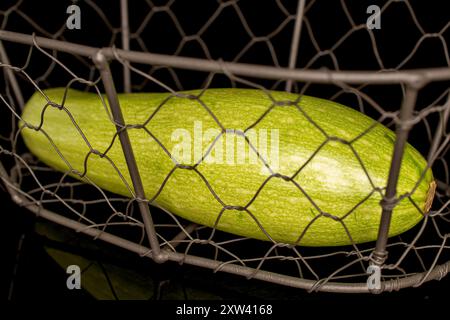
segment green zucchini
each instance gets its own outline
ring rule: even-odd
[[[202,91],[188,91],[176,96],[164,93],[144,93],[122,94],[118,96],[126,124],[131,125],[128,132],[147,198],[154,204],[188,220],[241,236],[304,246],[333,246],[376,241],[381,214],[380,201],[386,185],[395,136],[392,131],[361,113],[332,101],[302,95],[297,107],[294,103],[274,103],[274,101],[297,101],[298,95],[282,92],[270,92],[270,97],[264,91],[247,89],[208,89],[197,99],[192,99]],[[28,149],[45,164],[66,173],[71,165],[70,175],[81,180],[80,173],[86,172],[85,176],[99,187],[124,196],[132,196],[127,185],[132,186],[123,152],[107,107],[97,95],[69,89],[64,100],[65,89],[57,88],[43,91],[49,100],[38,93],[34,94],[25,106],[20,124],[28,123],[20,132]],[[416,225],[430,209],[435,189],[434,179],[426,161],[416,149],[406,144],[397,190],[399,195],[410,193],[410,197],[403,197],[394,208],[390,227],[389,236],[399,235]],[[64,109],[49,105],[48,101],[62,105]],[[173,171],[176,161],[183,166]],[[92,150],[107,154],[105,158]],[[37,131],[29,125],[42,128]],[[222,129],[235,129],[234,133]],[[247,139],[242,134],[245,129]],[[183,149],[187,145],[193,149]]]

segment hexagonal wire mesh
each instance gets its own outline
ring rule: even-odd
[[[383,268],[381,291],[389,291],[420,284],[447,275],[450,264],[448,257],[450,175],[447,164],[450,137],[447,126],[450,109],[448,82],[450,75],[448,46],[449,20],[429,32],[422,26],[418,11],[410,1],[387,1],[381,6],[382,28],[374,31],[366,25],[367,4],[351,7],[343,0],[326,10],[337,16],[339,28],[325,28],[317,18],[325,14],[318,1],[299,1],[292,7],[280,0],[265,3],[271,8],[258,7],[260,16],[267,12],[269,18],[257,26],[246,1],[209,1],[203,10],[183,7],[181,2],[169,1],[160,5],[155,1],[100,3],[87,0],[79,5],[93,36],[87,40],[67,30],[65,14],[51,23],[37,12],[30,2],[20,0],[1,8],[0,54],[5,80],[0,97],[2,118],[10,117],[10,123],[2,128],[0,177],[15,202],[44,218],[160,262],[175,261],[309,290],[340,292],[369,292],[366,269],[371,263]],[[123,122],[115,86],[126,92],[159,91],[198,101],[224,130],[220,120],[202,100],[202,96],[188,97],[178,94],[178,90],[224,86],[256,88],[265,92],[273,102],[258,122],[278,106],[268,89],[278,89],[297,92],[300,99],[306,93],[342,102],[396,129],[397,134],[388,183],[371,191],[384,191],[385,202],[380,205],[381,222],[378,242],[330,248],[312,248],[244,238],[225,233],[181,219],[163,208],[157,208],[155,200],[175,170],[191,170],[200,177],[222,208],[221,212],[229,208],[202,173],[198,162],[194,167],[175,164],[152,199],[146,198],[127,132],[138,125]],[[36,160],[22,144],[18,124],[25,99],[32,93],[51,86],[75,87],[100,94],[102,84],[118,131],[111,139],[111,144],[120,142],[126,156],[131,181],[113,165],[112,170],[121,177],[133,195],[131,199],[118,196],[102,190],[89,179],[88,167],[76,172],[84,182],[71,178],[67,173],[58,173]],[[392,200],[411,195],[396,195],[396,186],[404,145],[408,138],[426,157],[437,178],[437,191],[432,208],[419,225],[404,234],[388,239],[386,230],[392,211]],[[391,33],[400,26],[392,15],[404,22],[408,31],[417,34],[410,46],[404,45],[396,49],[399,60],[384,51],[382,32]],[[418,66],[413,63],[429,37],[439,43],[442,61],[426,59],[429,65]],[[95,150],[79,129],[89,148],[86,159],[91,156],[108,157],[107,150]],[[296,176],[285,176],[273,171],[267,179],[283,179],[292,184]],[[141,127],[166,151],[165,146],[147,129]],[[92,46],[69,43],[70,38]],[[290,104],[304,114],[297,101]],[[238,204],[249,214],[248,203]],[[319,209],[321,219],[331,218]],[[52,101],[51,107],[61,107],[58,101]],[[255,191],[255,197],[264,186],[263,182]],[[357,68],[371,71],[340,71]],[[345,45],[359,50],[341,50]],[[345,228],[345,219],[330,216],[340,221]],[[337,138],[326,134],[326,141]],[[432,86],[431,93],[421,94]],[[372,130],[368,127],[361,136]],[[325,35],[334,30],[336,35]]]

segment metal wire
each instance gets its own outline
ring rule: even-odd
[[[447,163],[450,137],[447,126],[450,107],[449,90],[445,88],[434,101],[423,107],[418,107],[417,97],[426,85],[450,80],[449,38],[444,35],[450,27],[450,21],[437,32],[426,32],[410,2],[387,1],[381,8],[382,14],[400,5],[412,20],[420,35],[414,48],[394,67],[385,66],[374,32],[363,23],[358,25],[346,2],[340,1],[341,9],[351,28],[330,47],[323,50],[308,14],[317,6],[316,1],[300,1],[292,14],[280,0],[273,2],[282,17],[280,24],[265,35],[259,36],[248,21],[239,1],[221,1],[194,35],[185,31],[175,7],[175,0],[159,7],[151,1],[145,1],[148,12],[134,31],[128,22],[129,2],[120,0],[122,8],[120,26],[115,27],[101,8],[91,1],[86,0],[87,6],[109,30],[111,38],[97,47],[66,42],[64,25],[54,33],[47,31],[22,10],[22,1],[0,12],[2,19],[0,34],[0,66],[5,73],[5,87],[1,94],[2,117],[11,117],[11,129],[0,144],[0,177],[16,203],[49,220],[160,262],[175,261],[313,291],[344,292],[372,292],[365,283],[367,266],[373,262],[384,269],[381,291],[394,291],[444,277],[449,271],[449,236],[450,174]],[[199,161],[191,166],[176,164],[166,177],[153,197],[146,199],[127,130],[144,130],[171,159],[168,149],[147,126],[170,99],[166,100],[144,123],[124,123],[114,84],[120,80],[110,70],[110,61],[118,62],[124,70],[123,80],[124,92],[143,90],[148,85],[154,85],[178,97],[197,101],[222,131],[228,129],[202,99],[202,94],[194,97],[176,93],[185,86],[179,74],[181,69],[206,73],[203,90],[207,89],[218,75],[225,76],[233,86],[248,86],[262,90],[272,102],[262,116],[240,133],[272,174],[257,188],[251,201],[236,206],[225,203],[199,167],[217,141],[217,137]],[[165,209],[166,219],[159,220],[149,210],[176,170],[191,170],[199,177],[222,208],[215,221],[217,226],[225,210],[239,210],[249,215],[258,227],[272,240],[249,208],[270,180],[281,179],[297,188],[319,212],[308,228],[318,219],[331,219],[341,222],[353,245],[337,249],[329,248],[315,250],[273,242],[258,242],[259,251],[241,252],[246,243],[253,240],[229,235],[225,240],[212,228],[187,223]],[[42,165],[20,147],[20,129],[16,125],[24,100],[21,88],[22,83],[31,84],[35,91],[51,86],[71,86],[78,82],[96,91],[117,130],[105,151],[95,150],[68,109],[53,100],[43,112],[54,106],[65,110],[88,147],[83,172],[72,171],[60,174]],[[328,84],[336,89],[332,98],[347,94],[356,95],[360,111],[375,110],[380,116],[378,122],[390,121],[396,125],[397,131],[389,178],[385,191],[374,185],[361,157],[352,145],[372,130],[372,125],[351,141],[327,134],[299,105],[300,98],[315,84]],[[324,141],[310,157],[293,175],[287,176],[276,171],[250,142],[247,132],[286,101],[277,101],[259,80],[275,79],[273,90],[285,82],[287,91],[302,85],[297,101],[288,102],[324,136]],[[416,234],[407,240],[387,237],[391,215],[397,199],[396,187],[404,149],[409,133],[420,125],[430,142],[428,165],[444,173],[438,179],[438,189],[433,209],[416,229]],[[368,195],[341,217],[323,211],[295,179],[327,143],[331,141],[348,145],[371,185]],[[382,215],[377,244],[356,245],[345,227],[345,220],[374,193],[382,193],[385,200],[380,207]],[[250,40],[227,63],[212,53],[205,36],[223,15],[231,11]],[[341,71],[339,48],[361,30],[367,33],[378,69],[362,71]],[[90,180],[86,163],[91,155],[101,156],[109,161],[132,195],[131,199],[110,196]],[[153,52],[144,39],[145,32],[156,16],[164,14],[168,17],[181,39],[172,54]],[[438,67],[403,71],[427,38],[437,38],[442,45],[445,63]],[[366,87],[379,84],[394,85],[403,89],[403,104],[395,111],[388,111],[365,91]],[[290,47],[288,67],[282,67],[273,41],[290,26],[294,30]],[[120,139],[133,185],[127,185],[127,178],[107,156],[116,138]],[[271,59],[267,66],[243,63],[247,53],[257,44],[264,44]],[[14,65],[3,46],[10,42],[23,45],[23,51],[31,48],[26,62],[22,66]],[[15,15],[24,20],[39,36],[8,31],[8,18]],[[295,70],[301,33],[303,42],[306,36],[316,53],[301,62],[301,68]],[[198,44],[204,57],[181,57],[184,48],[192,41]],[[34,76],[29,73],[37,56],[49,66],[43,75]],[[86,68],[84,72],[73,69],[58,55],[67,52]],[[325,55],[331,58],[333,69],[311,69]],[[57,71],[69,77],[69,83],[50,83],[50,75]],[[173,85],[166,84],[158,75],[161,70],[167,70]],[[115,231],[118,225],[136,231],[124,235]],[[100,80],[104,88],[111,112],[100,94]],[[120,32],[123,50],[112,46]],[[434,235],[432,243],[422,243],[424,233]],[[84,184],[74,180],[68,174],[78,173]],[[430,124],[432,117],[439,117],[436,126]],[[299,235],[298,244],[307,232],[307,228]],[[102,218],[95,214],[99,209],[106,214]],[[129,51],[133,43],[141,51]],[[140,83],[133,81],[135,76],[144,80]],[[137,217],[135,203],[142,215]],[[65,155],[54,147],[63,159]],[[89,194],[83,190],[95,190]]]

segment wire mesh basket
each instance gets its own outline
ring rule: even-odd
[[[0,98],[2,126],[0,152],[0,178],[14,202],[41,217],[161,263],[171,261],[313,291],[367,293],[397,290],[444,277],[449,271],[449,234],[450,175],[447,163],[449,147],[448,121],[450,110],[449,90],[450,58],[448,51],[450,21],[437,18],[440,9],[427,7],[433,14],[433,21],[424,21],[427,11],[409,1],[388,1],[379,7],[364,3],[350,5],[347,1],[324,4],[320,1],[287,2],[279,0],[259,3],[257,12],[252,1],[204,1],[200,10],[180,1],[82,1],[67,8],[67,4],[58,4],[53,10],[61,13],[50,22],[45,15],[45,4],[19,0],[0,6],[0,66],[4,74]],[[147,199],[127,131],[136,129],[124,122],[116,92],[167,92],[175,95],[182,90],[214,87],[236,87],[255,88],[269,95],[269,90],[282,90],[322,97],[343,103],[396,130],[396,136],[388,180],[382,188],[385,200],[380,203],[379,237],[375,242],[336,247],[311,248],[236,236],[187,221]],[[87,178],[88,167],[79,173],[81,181],[73,179],[68,173],[59,173],[40,162],[24,147],[20,134],[23,128],[18,125],[26,99],[33,93],[49,87],[75,88],[99,94],[104,91],[127,163],[132,197],[122,197],[102,190]],[[402,197],[396,190],[405,144],[408,139],[425,156],[435,175],[437,186],[436,195],[431,209],[416,227],[399,236],[388,238],[389,224],[396,199]],[[381,268],[381,284],[375,288],[367,284],[369,266]],[[88,155],[105,156],[105,151],[91,148]],[[223,210],[229,209],[227,204],[217,200]],[[61,108],[60,101],[53,101],[51,106]],[[175,165],[174,170],[193,169]],[[271,178],[284,178],[274,171]],[[81,14],[82,19],[76,22],[76,14]],[[210,185],[211,195],[218,196]]]

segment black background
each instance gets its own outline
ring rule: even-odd
[[[12,203],[5,191],[0,192],[4,253],[2,260],[5,267],[2,279],[2,298],[11,297],[14,301],[31,300],[92,300],[89,294],[83,291],[68,291],[65,285],[66,273],[44,252],[43,245],[45,240],[33,233],[33,226],[36,218],[30,213]],[[379,296],[314,293],[309,294],[300,290],[272,285],[274,292],[281,292],[283,297],[293,296],[298,300],[310,303],[328,301],[354,303],[373,301],[386,302],[404,302],[419,301],[423,303],[439,302],[449,293],[450,281],[448,277],[439,282],[425,283],[422,287],[405,289],[397,293],[386,293]],[[410,18],[404,21],[398,17],[406,14],[407,10],[399,5],[382,16],[382,22],[395,27],[375,31],[385,68],[393,68],[408,55],[420,37],[420,32]],[[231,12],[223,14],[203,37],[213,59],[233,60],[250,37],[237,23],[226,24],[236,17]],[[349,26],[340,8],[340,1],[333,0],[319,3],[307,14],[323,50],[332,46]],[[82,29],[63,32],[66,40],[98,47],[111,45],[110,30],[88,7],[84,1],[78,1],[82,14]],[[178,32],[165,14],[154,18],[140,35],[149,50],[153,52],[173,54],[181,38]],[[336,51],[341,69],[353,70],[362,69],[381,69],[373,55],[367,34],[359,36]],[[70,1],[37,1],[25,0],[20,8],[52,34],[63,25],[67,15],[65,11]],[[197,285],[210,290],[220,290],[222,282],[240,281],[237,277],[186,267],[181,268],[171,263],[162,266],[150,265],[158,275],[156,281],[171,279],[175,282],[181,280],[173,275],[186,273],[201,275],[196,281]],[[176,14],[186,34],[195,33],[205,20],[217,7],[217,1],[195,1],[195,8],[192,2],[177,0],[171,7]],[[283,18],[273,5],[261,5],[259,1],[239,1],[239,6],[257,35],[268,34]],[[450,18],[444,1],[410,1],[419,17],[423,28],[429,32],[438,32]],[[433,40],[427,41],[427,46],[420,47],[414,56],[403,68],[437,67],[447,65],[441,42]],[[292,26],[288,28],[272,41],[276,51],[279,65],[286,66],[288,62],[288,51]],[[273,58],[263,45],[257,45],[238,61],[274,65]],[[104,1],[95,1],[106,14],[113,27],[119,27],[119,1]],[[42,34],[17,14],[11,14],[6,29],[19,32]],[[348,5],[356,23],[362,23],[367,16],[365,10],[369,4],[386,2],[376,1],[347,1]],[[184,89],[196,88],[204,84],[205,75],[186,71],[178,71]],[[298,66],[303,67],[315,53],[305,28],[302,33],[302,41]],[[13,64],[23,65],[28,53],[28,46],[7,44],[7,49]],[[419,107],[432,101],[448,83],[443,83],[426,89],[419,97]],[[133,2],[130,7],[131,29],[136,31],[147,12]],[[417,131],[413,131],[410,140],[414,141],[420,151],[427,153],[428,141],[423,135],[423,127],[418,126]],[[189,43],[181,50],[180,55],[199,57],[206,57],[205,53],[197,43]],[[399,88],[391,88],[388,105],[395,109],[401,98]],[[66,84],[71,78],[62,73],[54,72],[49,79],[49,83]],[[325,56],[316,60],[309,68],[333,67],[333,61]],[[319,92],[332,95],[337,88],[323,86],[312,86],[307,93],[312,94]],[[28,71],[36,78],[45,71],[49,65],[36,63]],[[176,88],[176,84],[167,72],[161,71],[158,75],[159,79]],[[224,77],[216,77],[213,86],[227,86],[231,83]],[[77,68],[78,64],[66,55],[60,55],[61,59],[73,68]],[[375,98],[386,101],[379,88],[368,90]],[[290,12],[295,13],[295,1],[283,1]],[[237,296],[230,292],[224,298],[253,298],[244,294]],[[131,46],[134,50],[143,50],[138,41],[132,41]],[[150,84],[145,84],[140,90],[159,90]],[[252,80],[270,87],[274,81]],[[31,93],[31,87],[23,85],[26,99]],[[120,74],[120,65],[113,65],[113,72]],[[139,83],[143,79],[133,75],[133,83]],[[9,7],[8,1],[2,1],[2,10]],[[450,30],[441,35],[448,41]],[[114,44],[120,47],[120,33]],[[90,71],[86,68],[79,71],[85,75]],[[117,81],[117,89],[122,91],[121,82]],[[379,117],[375,112],[368,110],[374,118]],[[282,17],[277,20],[273,17],[275,12]],[[14,279],[14,289],[11,296],[10,289]],[[264,284],[254,280],[256,287]],[[21,242],[22,246],[18,256],[18,247]],[[164,1],[152,1],[156,4]]]

